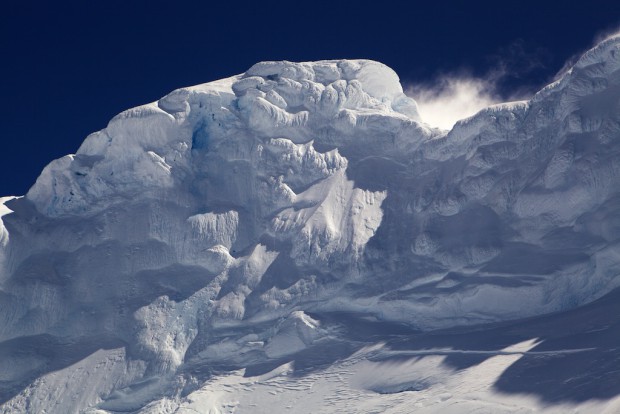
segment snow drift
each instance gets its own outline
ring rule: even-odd
[[[334,334],[308,314],[327,312],[353,312],[386,321],[401,322],[423,330],[521,318],[568,309],[593,301],[620,285],[620,37],[612,37],[585,54],[563,78],[538,92],[531,100],[493,106],[457,123],[450,132],[430,127],[419,117],[415,100],[404,95],[396,73],[374,61],[262,62],[241,75],[175,91],[158,101],[120,113],[105,129],[88,136],[77,152],[50,163],[24,198],[3,198],[0,210],[0,342],[5,411],[28,404],[35,411],[60,403],[65,413],[90,408],[112,411],[137,411],[155,398],[174,398],[188,386],[188,368],[287,356]],[[38,379],[45,373],[82,363],[86,372],[99,367],[83,388],[72,374],[50,382],[80,388],[75,399],[49,391]],[[19,346],[37,350],[25,359],[11,351]]]

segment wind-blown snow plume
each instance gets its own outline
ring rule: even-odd
[[[500,97],[496,95],[494,81],[468,76],[448,75],[442,77],[437,81],[431,84],[411,87],[407,90],[407,95],[413,97],[418,104],[420,116],[423,121],[433,126],[448,130],[452,128],[457,121],[472,116],[482,109],[502,101]]]
[[[483,74],[475,75],[471,70],[463,69],[446,73],[439,73],[433,81],[416,84],[407,83],[406,93],[417,101],[422,119],[430,125],[444,129],[451,129],[457,121],[472,116],[482,109],[501,102],[517,101],[530,99],[541,85],[526,85],[521,82],[518,86],[514,84],[516,80],[522,80],[535,71],[546,66],[546,51],[541,49],[528,50],[522,40],[517,40],[488,57],[491,66]],[[510,83],[510,87],[505,86]]]

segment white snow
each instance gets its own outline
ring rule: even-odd
[[[607,404],[595,401],[578,408],[569,404],[551,406],[528,396],[508,396],[494,391],[493,383],[504,370],[529,352],[537,340],[533,339],[513,345],[495,353],[479,365],[454,373],[442,364],[446,354],[440,351],[429,350],[423,358],[412,356],[397,363],[368,360],[382,354],[382,344],[366,348],[328,368],[299,377],[295,376],[292,364],[287,363],[262,376],[249,376],[242,370],[216,376],[176,404],[161,400],[144,409],[146,413],[263,413],[286,412],[305,413],[372,412],[401,413],[522,413],[609,412],[620,405],[620,397]]]
[[[620,37],[610,37],[584,56],[562,79],[537,93],[532,100],[491,106],[443,131],[427,124],[414,99],[405,96],[397,75],[388,66],[368,60],[258,63],[241,75],[172,92],[159,101],[125,111],[112,119],[105,129],[88,136],[78,151],[50,163],[24,198],[0,198],[0,355],[14,368],[1,373],[1,412],[38,411],[51,413],[135,411],[149,413],[322,411],[439,412],[516,412],[580,410],[590,413],[619,406],[616,396],[604,402],[559,402],[549,405],[533,396],[498,392],[492,385],[537,343],[528,337],[499,349],[463,349],[466,357],[485,355],[486,361],[463,370],[446,369],[443,361],[460,350],[438,346],[397,354],[383,350],[383,333],[342,332],[342,326],[322,320],[332,314],[358,315],[362,320],[400,323],[425,331],[520,319],[577,308],[604,296],[620,285],[620,156]],[[338,353],[361,344],[364,351]],[[382,352],[388,363],[371,360]],[[259,367],[274,368],[268,376]]]

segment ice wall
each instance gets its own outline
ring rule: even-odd
[[[238,76],[173,92],[157,102],[122,112],[103,130],[88,136],[76,154],[50,163],[24,198],[3,200],[0,225],[0,341],[30,341],[42,337],[87,344],[82,348],[96,350],[100,341],[111,350],[122,344],[128,353],[118,357],[131,362],[126,376],[110,389],[121,389],[136,378],[160,377],[172,381],[183,365],[237,357],[240,350],[266,356],[284,353],[285,343],[300,348],[324,334],[304,311],[353,311],[426,329],[525,317],[570,308],[592,301],[620,285],[620,156],[620,38],[612,37],[584,55],[562,79],[539,92],[531,100],[489,107],[446,132],[431,128],[420,119],[415,101],[404,95],[396,73],[373,61],[262,62]],[[4,380],[16,387],[42,375],[50,362],[43,357],[27,369],[13,370]],[[96,404],[102,396],[90,395],[81,405]],[[237,338],[250,326],[256,333]],[[156,383],[149,392],[159,393]]]

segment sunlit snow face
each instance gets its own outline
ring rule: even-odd
[[[432,126],[444,129],[451,129],[457,121],[473,115],[484,108],[502,101],[503,100],[494,93],[495,87],[490,81],[468,77],[454,77],[450,76],[441,79],[433,84],[415,85],[407,88],[406,94],[417,101],[421,119]]]

